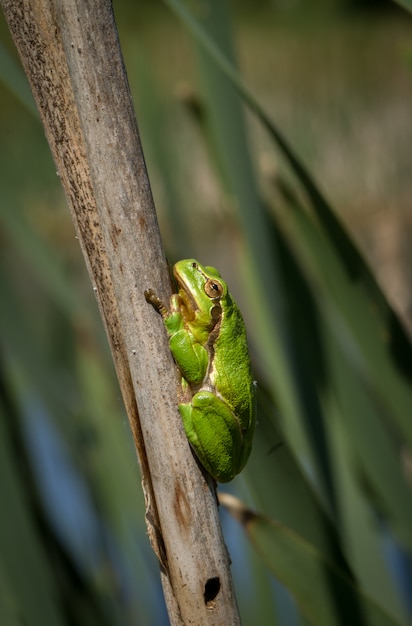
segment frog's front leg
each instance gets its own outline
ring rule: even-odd
[[[209,391],[200,391],[194,395],[190,404],[179,404],[179,410],[181,414],[186,435],[191,445],[203,466],[219,482],[229,482],[240,470],[239,465],[241,457],[242,443],[242,434],[239,422],[226,403]]]
[[[183,328],[171,335],[169,341],[170,349],[183,378],[190,384],[194,384],[201,383],[205,377],[208,365],[208,354],[204,347],[198,343],[194,343],[192,335]]]
[[[144,291],[144,295],[147,302],[152,305],[155,310],[160,313],[163,319],[170,315],[168,310],[166,306],[160,298],[159,298],[151,288]]]
[[[178,366],[183,378],[190,384],[198,384],[202,382],[206,374],[208,365],[208,354],[206,350],[185,327],[185,322],[180,310],[181,299],[178,294],[173,294],[170,301],[170,311],[151,288],[144,293],[146,299],[161,315],[163,319],[165,327],[169,337],[169,346],[175,361]]]

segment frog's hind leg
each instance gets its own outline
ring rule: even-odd
[[[219,482],[229,482],[238,472],[242,446],[242,435],[239,422],[226,403],[209,391],[200,391],[192,399],[192,403],[179,405],[185,431],[189,441],[200,461],[207,471]]]

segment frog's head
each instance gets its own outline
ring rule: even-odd
[[[175,264],[174,269],[174,276],[177,282],[179,289],[179,293],[187,311],[201,317],[205,320],[214,321],[220,316],[221,309],[226,301],[228,292],[227,286],[216,269],[208,266],[203,266],[194,259],[186,259]]]

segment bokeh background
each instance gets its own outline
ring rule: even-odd
[[[0,20],[0,394],[1,398],[0,443],[0,619],[1,623],[62,624],[168,624],[156,563],[146,536],[143,500],[134,448],[95,300],[56,170],[3,16]],[[251,233],[239,217],[243,185],[235,186],[225,152],[216,140],[216,110],[229,106],[222,124],[230,127],[232,95],[212,83],[215,77],[197,41],[167,4],[116,0],[114,8],[166,252],[171,261],[192,256],[221,270],[245,313],[260,396],[257,442],[248,468],[227,487],[249,505],[300,532],[329,558],[337,550],[359,585],[399,623],[411,624],[410,513],[411,445],[385,402],[366,376],[361,390],[348,374],[344,393],[355,403],[335,412],[345,418],[332,434],[321,420],[330,415],[322,403],[320,386],[315,389],[322,429],[313,417],[313,397],[305,407],[308,424],[287,430],[287,387],[278,390],[271,358],[262,355],[259,311],[270,306],[250,287],[254,277],[244,269]],[[248,86],[328,198],[408,332],[412,332],[411,271],[412,128],[410,110],[412,91],[412,18],[390,1],[342,0],[287,0],[248,2],[222,3],[214,21],[210,2],[188,2],[189,10],[224,44]],[[305,619],[286,588],[270,573],[237,524],[222,510],[222,518],[244,624],[306,624]],[[279,188],[296,187],[289,168],[255,115],[240,106],[246,125],[229,129],[242,140],[234,144],[234,159],[246,149],[258,192],[278,219]],[[305,341],[316,333],[312,307],[321,289],[310,281],[311,297],[290,308],[291,333],[302,339],[297,353],[306,367],[317,372],[320,344]],[[299,245],[287,239],[285,286],[300,285],[289,297],[298,297],[307,258],[298,251],[299,271],[289,255]],[[339,345],[349,346],[343,360],[357,379],[358,347],[338,316]],[[346,409],[365,429],[360,433],[345,415]],[[386,467],[388,479],[381,492],[377,486]],[[210,99],[218,93],[223,97],[213,110]],[[379,381],[383,389],[387,383],[384,367]],[[371,461],[365,466],[358,460],[363,456]]]

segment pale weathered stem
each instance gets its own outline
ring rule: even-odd
[[[0,0],[39,109],[46,133],[66,194],[106,328],[141,466],[147,507],[147,522],[151,543],[161,563],[162,581],[172,624],[239,624],[239,619],[229,569],[229,559],[222,537],[213,487],[205,480],[190,451],[177,408],[178,378],[160,317],[144,299],[144,290],[152,287],[164,301],[170,296],[170,285],[128,85],[116,31],[110,0]]]

